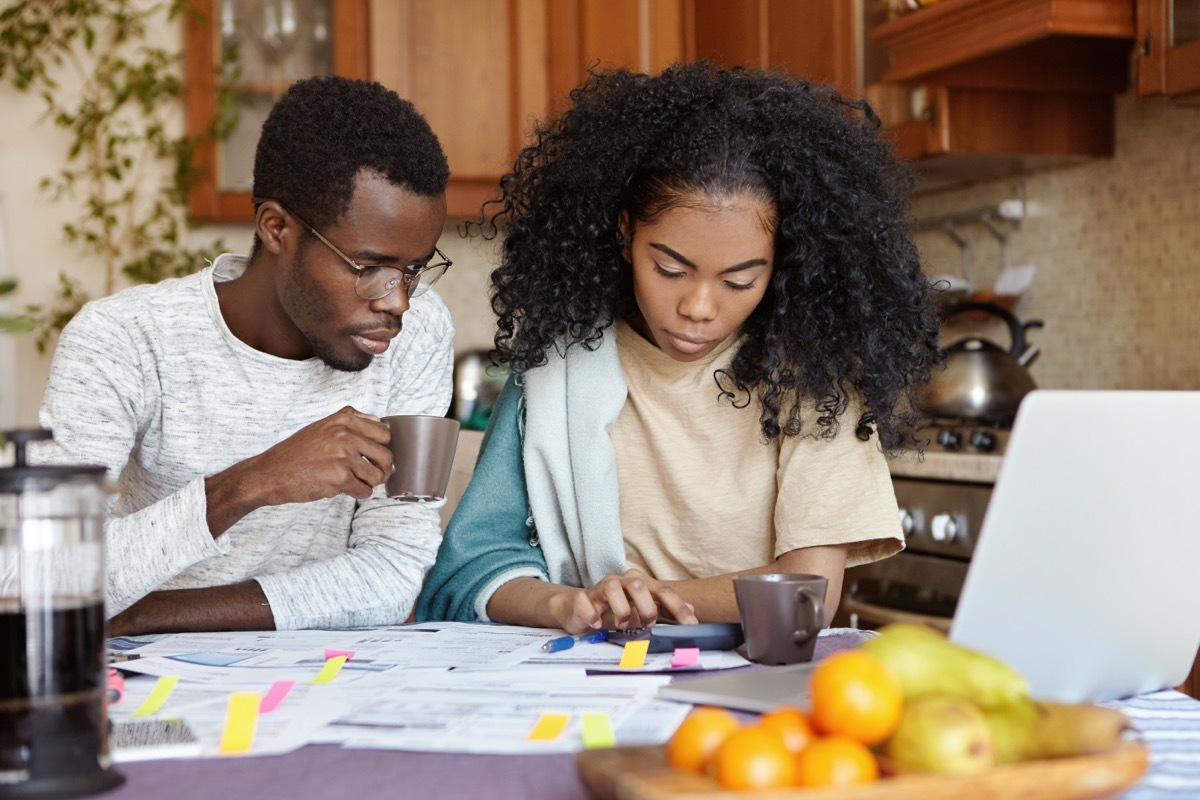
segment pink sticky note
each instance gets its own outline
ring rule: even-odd
[[[273,711],[283,700],[293,688],[295,684],[295,680],[280,680],[274,682],[262,700],[259,710],[260,713],[267,713]]]
[[[674,652],[671,667],[682,667],[693,666],[698,663],[699,655],[699,648],[691,647],[693,648],[676,648]]]
[[[355,651],[349,650],[330,648],[325,648],[324,653],[325,660],[340,656],[345,656],[347,660],[351,660],[355,656]]]

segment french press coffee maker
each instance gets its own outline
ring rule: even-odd
[[[25,455],[30,442],[51,438],[50,430],[13,430],[2,434],[16,452],[11,467],[0,468],[0,799],[73,797],[103,791],[121,784],[124,778],[112,767],[107,741],[104,590],[104,466],[30,465]]]

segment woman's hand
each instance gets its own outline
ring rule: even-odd
[[[637,569],[631,569],[619,575],[615,574],[606,576],[590,588],[582,589],[562,586],[549,600],[549,610],[559,626],[575,636],[602,628],[622,629],[651,626],[661,618],[670,619],[683,624],[693,624],[697,622],[693,606],[685,601],[665,582],[654,579]]]

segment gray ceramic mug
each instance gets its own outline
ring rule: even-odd
[[[395,499],[413,502],[436,502],[445,498],[454,459],[460,424],[457,420],[441,417],[422,415],[395,415],[381,418],[391,431],[390,449],[393,455],[394,470],[385,483],[388,496]]]
[[[818,631],[824,626],[824,600],[828,580],[823,576],[808,574],[766,574],[737,575],[733,580],[740,618],[745,637],[746,658],[761,664],[778,665],[812,661]]]

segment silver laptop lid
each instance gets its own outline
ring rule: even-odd
[[[1200,392],[1088,391],[1037,390],[1023,399],[952,624],[951,639],[1003,659],[1028,677],[1034,697],[1070,702],[1102,700],[1178,685],[1186,678],[1200,645],[1200,439]]]

